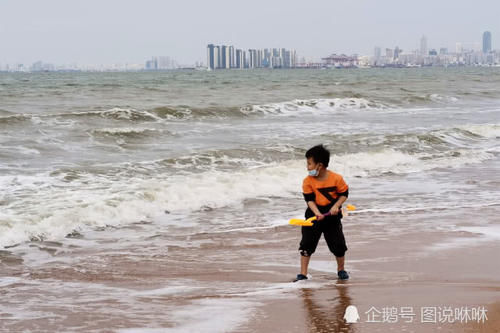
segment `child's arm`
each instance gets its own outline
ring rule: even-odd
[[[307,204],[309,208],[310,208],[317,218],[319,220],[323,219],[323,215],[319,210],[315,202],[313,201],[308,201]]]
[[[343,203],[347,200],[347,196],[342,196],[344,195],[340,196],[336,202],[332,207],[330,210],[331,214],[333,215],[337,215]]]
[[[339,212],[342,205],[347,199],[349,195],[348,185],[344,181],[343,177],[340,176],[337,181],[337,185],[338,193],[337,191],[338,198],[337,200],[330,210],[331,214],[336,216]]]

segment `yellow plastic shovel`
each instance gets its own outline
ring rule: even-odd
[[[315,216],[312,217],[307,219],[308,220],[298,219],[290,219],[289,222],[290,225],[305,226],[312,226],[314,225],[313,221],[314,221],[318,218]],[[357,208],[353,205],[348,204],[346,207],[347,211],[353,211]],[[325,217],[331,215],[330,211],[327,213],[322,215]],[[347,217],[347,212],[343,210],[343,215]]]

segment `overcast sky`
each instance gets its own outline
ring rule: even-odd
[[[0,63],[31,63],[38,60],[60,64],[76,63],[81,64],[141,63],[153,55],[169,55],[182,64],[192,64],[196,61],[206,62],[206,45],[210,43],[233,45],[237,48],[283,47],[297,50],[298,55],[316,59],[333,53],[355,53],[372,55],[374,46],[393,48],[397,46],[407,51],[419,48],[419,41],[422,35],[427,36],[429,48],[447,47],[454,51],[456,42],[467,44],[482,43],[482,32],[491,30],[493,49],[500,49],[500,0],[455,1],[449,0],[419,0],[415,1],[395,0],[312,0],[308,1],[286,0],[181,0],[0,0]]]

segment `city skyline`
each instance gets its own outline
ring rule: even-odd
[[[206,54],[204,59],[200,57],[200,60],[193,63],[188,63],[185,61],[174,59],[169,56],[145,56],[146,60],[144,58],[138,62],[126,62],[96,63],[92,64],[88,63],[80,64],[78,62],[72,61],[65,63],[55,63],[39,59],[30,64],[27,64],[17,61],[10,63],[0,61],[0,71],[5,70],[5,66],[14,67],[20,65],[32,67],[42,66],[45,65],[45,69],[52,70],[56,68],[94,70],[104,69],[131,70],[154,69],[171,69],[183,67],[192,67],[207,66]],[[419,47],[409,50],[413,52],[418,51],[425,53],[423,50],[455,50],[459,47],[464,49],[484,52],[486,46],[491,51],[500,50],[493,42],[495,34],[490,31],[484,31],[476,41],[469,43],[455,42],[452,47],[442,47],[432,44],[428,45],[428,36],[422,35],[419,39]],[[347,54],[363,56],[373,55],[376,57],[376,53],[373,49],[381,48],[381,50],[387,50],[392,48],[389,46],[374,45],[372,51],[365,54],[353,53],[347,52],[340,50],[338,54]],[[154,62],[156,57],[157,64],[158,63],[167,61],[176,65],[163,66],[159,65],[155,68],[148,68],[148,61]],[[327,54],[312,57],[300,56],[308,62],[320,62]],[[396,45],[394,51],[407,51]],[[257,47],[253,49],[240,49],[246,52],[253,50],[259,50]],[[297,55],[297,50],[292,50]],[[264,50],[269,48],[259,49]]]
[[[356,54],[348,56],[342,51],[338,56],[335,52],[323,57],[319,60],[307,60],[303,56],[300,61],[296,51],[283,48],[239,49],[231,45],[223,45],[207,44],[206,63],[199,61],[191,65],[183,66],[169,56],[153,56],[141,64],[136,64],[88,65],[80,66],[76,64],[64,65],[56,65],[39,60],[30,65],[20,64],[0,64],[0,71],[74,71],[121,71],[168,70],[186,68],[231,69],[271,68],[340,67],[369,67],[413,65],[427,66],[432,65],[442,66],[455,65],[500,65],[500,50],[495,50],[492,44],[492,33],[484,30],[481,41],[470,44],[456,43],[455,48],[450,50],[446,47],[428,46],[428,37],[423,34],[419,40],[419,48],[408,51],[396,46],[392,48],[385,48],[385,55],[381,46],[375,46],[371,55],[360,55]]]
[[[497,18],[500,7],[500,3],[493,1],[478,0],[473,3],[459,3],[450,0],[436,1],[423,0],[410,8],[402,8],[399,2],[388,0],[377,2],[362,0],[350,3],[320,0],[308,5],[296,0],[267,2],[263,0],[255,0],[243,10],[239,5],[227,0],[215,0],[207,3],[190,0],[179,2],[116,0],[100,1],[94,0],[78,3],[56,0],[39,1],[31,0],[16,1],[5,0],[0,3],[0,11],[4,14],[0,23],[0,37],[2,48],[0,63],[20,63],[31,64],[40,60],[50,63],[63,64],[75,63],[84,64],[143,63],[145,58],[155,55],[167,55],[185,65],[205,61],[206,55],[200,51],[200,46],[211,42],[218,45],[250,45],[257,50],[274,45],[283,45],[294,48],[297,52],[308,59],[318,59],[330,53],[369,54],[375,45],[390,47],[397,45],[404,50],[419,49],[419,38],[423,35],[428,36],[428,44],[452,49],[456,42],[471,44],[478,41],[478,36],[484,31],[492,31],[492,45],[500,45],[500,22]]]
[[[207,58],[205,67],[211,70],[220,69],[273,68],[294,68],[297,62],[297,55],[295,50],[290,50],[283,48],[281,48],[248,49],[248,50],[237,48],[235,49],[233,45],[221,45],[207,44]]]

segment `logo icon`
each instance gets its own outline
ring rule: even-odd
[[[353,305],[349,305],[346,309],[343,319],[347,322],[345,323],[356,323],[360,318],[357,308]]]

